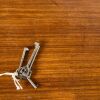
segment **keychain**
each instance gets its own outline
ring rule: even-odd
[[[37,87],[33,82],[31,79],[32,70],[32,66],[36,57],[38,52],[40,48],[40,47],[39,43],[35,42],[35,44],[34,42],[35,48],[28,62],[25,66],[22,66],[27,50],[28,51],[30,50],[26,47],[24,48],[20,63],[19,68],[13,73],[8,72],[0,74],[0,76],[4,75],[8,75],[12,76],[12,78],[16,87],[17,90],[23,89],[19,82],[21,78],[22,79],[28,80],[31,85],[36,89]]]

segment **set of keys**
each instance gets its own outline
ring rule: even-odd
[[[40,46],[38,42],[36,42],[34,43],[35,47],[34,51],[33,51],[31,56],[28,62],[24,67],[23,64],[25,57],[26,53],[30,50],[29,49],[25,47],[23,51],[23,52],[20,63],[19,68],[14,72],[15,73],[7,72],[0,74],[0,76],[7,75],[13,76],[12,77],[17,90],[23,89],[19,82],[20,79],[23,79],[28,80],[31,85],[36,89],[37,87],[33,82],[31,79],[32,71],[32,66],[36,57],[38,52],[40,48]]]
[[[31,78],[32,72],[32,66],[36,57],[40,47],[39,43],[35,42],[35,44],[34,42],[35,48],[28,62],[25,66],[22,66],[26,53],[27,51],[28,53],[29,49],[25,47],[23,51],[22,57],[21,60],[19,67],[16,71],[17,75],[16,77],[19,79],[25,79],[29,81],[30,84],[31,82],[31,84],[36,90],[37,86],[32,82]]]

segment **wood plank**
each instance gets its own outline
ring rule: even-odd
[[[20,91],[16,91],[13,81],[10,76],[4,76],[0,77],[0,100],[58,100],[100,100],[100,1],[98,0],[40,0],[0,0],[0,74],[7,71],[12,72],[18,68],[22,52],[24,47],[29,47],[30,49],[29,57],[31,53],[34,48],[34,42],[37,41],[40,43],[41,47],[40,51],[36,60],[33,67],[33,71],[32,80],[39,86],[35,91],[32,87],[26,80],[20,81],[24,89]]]

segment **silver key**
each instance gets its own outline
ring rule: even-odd
[[[34,45],[35,43],[35,48],[32,54],[32,55],[29,60],[27,66],[28,67],[31,69],[32,66],[38,52],[40,47],[39,44],[40,43],[35,42]]]
[[[37,87],[32,81],[30,78],[27,78],[27,79],[36,90]]]
[[[29,51],[29,50],[26,46],[23,51],[23,52],[20,63],[19,68],[21,67],[25,57],[27,51]]]

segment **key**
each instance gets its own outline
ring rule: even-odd
[[[23,52],[20,63],[19,68],[21,67],[25,57],[26,52],[30,50],[26,47],[25,47],[23,51]]]
[[[29,78],[31,74],[30,75],[31,69],[35,59],[40,47],[39,44],[40,43],[35,42],[34,45],[35,43],[35,48],[29,60],[27,65],[26,65],[28,69],[28,74],[27,72]]]
[[[36,90],[37,87],[32,81],[30,78],[27,78],[27,79]]]
[[[35,43],[35,48],[32,54],[32,55],[29,60],[27,66],[28,67],[31,69],[32,66],[38,52],[40,47],[39,44],[40,43],[35,42],[34,45]]]
[[[22,71],[23,69],[22,65],[27,51],[28,51],[30,50],[26,47],[25,47],[22,54],[21,60],[19,66],[19,68],[15,71],[19,74],[18,75],[17,77],[21,76],[19,75]]]

